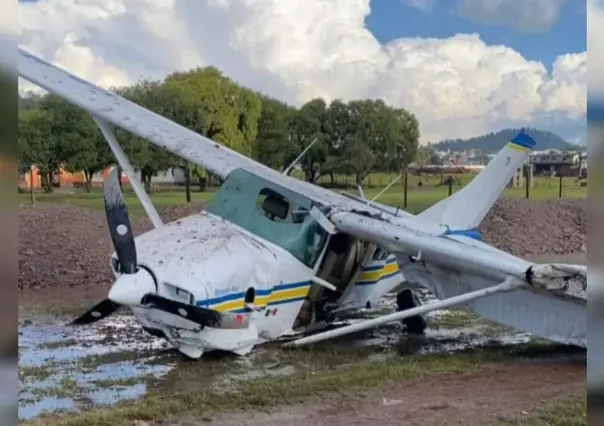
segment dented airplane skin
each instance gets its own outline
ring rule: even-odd
[[[149,199],[133,176],[132,185],[156,228],[134,239],[114,171],[105,183],[105,199],[108,223],[115,250],[110,263],[116,279],[106,299],[76,320],[75,324],[87,324],[108,316],[122,305],[129,306],[147,332],[168,340],[183,353],[195,359],[212,350],[223,350],[245,355],[257,345],[291,333],[313,331],[354,310],[373,306],[383,295],[397,290],[398,312],[296,340],[287,344],[299,346],[394,321],[403,321],[410,332],[422,332],[426,325],[422,315],[432,310],[456,307],[473,311],[487,318],[552,340],[586,347],[587,318],[586,299],[586,267],[580,265],[534,264],[483,243],[476,229],[515,172],[527,159],[536,142],[523,131],[507,145],[469,185],[416,216],[362,197],[337,193],[288,176],[271,169],[19,49],[19,75],[92,114],[124,171],[133,170],[115,138],[109,124],[122,128],[225,179],[223,184],[202,212],[164,225]],[[435,292],[440,301],[422,306],[403,283],[414,281]]]

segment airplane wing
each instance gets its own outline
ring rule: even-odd
[[[404,275],[414,265],[431,265],[438,268],[483,277],[498,284],[427,304],[414,308],[363,321],[344,327],[313,335],[289,342],[284,346],[300,346],[340,336],[437,310],[445,309],[494,294],[512,291],[522,288],[531,289],[536,292],[545,293],[586,306],[587,300],[587,267],[583,265],[551,264],[535,264],[496,249],[466,236],[446,234],[436,235],[416,229],[412,224],[393,224],[380,219],[349,212],[340,212],[332,214],[330,218],[338,230],[381,246],[392,252],[409,255],[409,262],[398,262]]]
[[[155,145],[204,168],[224,179],[232,170],[241,168],[287,187],[324,206],[337,207],[344,210],[356,210],[380,214],[385,213],[366,204],[327,189],[283,174],[232,150],[166,118],[136,104],[112,92],[101,88],[18,48],[19,58],[19,76],[87,111],[94,116],[147,140]]]

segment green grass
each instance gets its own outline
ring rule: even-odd
[[[35,203],[49,203],[68,204],[80,207],[102,210],[104,206],[102,191],[98,189],[94,189],[91,193],[87,193],[77,190],[71,191],[61,190],[57,190],[53,193],[48,194],[41,192],[35,193]],[[181,205],[185,203],[185,195],[183,190],[163,192],[149,195],[158,212],[170,206]],[[136,195],[130,190],[126,189],[124,192],[124,199],[129,210],[134,216],[144,216],[144,211]],[[192,202],[201,202],[206,201],[212,197],[213,192],[192,192]],[[30,194],[19,194],[22,204],[30,203]]]
[[[555,403],[550,404],[523,418],[511,420],[501,419],[494,425],[503,426],[582,426],[587,425],[587,396],[585,392],[580,392]]]
[[[448,189],[446,185],[435,187],[441,178],[435,177],[427,177],[409,176],[409,184],[406,211],[416,214],[448,196]],[[89,195],[81,190],[56,190],[52,195],[39,192],[35,194],[35,202],[40,203],[60,203],[95,209],[103,209],[102,190],[94,189]],[[530,190],[530,198],[539,201],[559,198],[559,182],[557,178],[546,178],[536,177],[535,182],[535,187]],[[158,212],[170,206],[181,205],[185,203],[185,196],[183,187],[176,187],[171,189],[151,194],[150,197]],[[398,207],[404,208],[402,185],[397,182],[385,191],[378,199],[382,203]],[[385,174],[373,174],[368,179],[373,186],[367,186],[364,191],[368,198],[373,198],[396,176]],[[578,198],[585,197],[588,189],[579,186],[574,178],[565,178],[563,182],[563,198]],[[144,216],[144,210],[132,190],[126,189],[124,193],[124,198],[130,212],[135,216]],[[192,202],[203,202],[211,198],[216,188],[202,193],[196,191],[192,193]],[[506,188],[503,195],[510,197],[525,197],[525,188]],[[461,175],[462,186],[454,186],[452,191],[457,192],[470,181],[474,175]],[[19,194],[20,202],[26,204],[30,202],[30,194]],[[357,194],[356,190],[350,188],[346,191]],[[423,182],[422,186],[418,187],[419,180]],[[320,182],[328,183],[324,179]]]

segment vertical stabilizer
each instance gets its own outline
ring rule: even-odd
[[[434,222],[441,225],[447,225],[452,233],[470,234],[475,230],[501,194],[510,180],[516,172],[528,159],[530,153],[536,144],[535,140],[522,130],[513,140],[507,143],[504,147],[486,167],[466,186],[451,196],[442,200],[424,211],[417,216],[419,220]]]

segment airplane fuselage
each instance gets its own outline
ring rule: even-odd
[[[186,319],[152,307],[138,306],[130,307],[137,319],[150,334],[165,338],[189,356],[196,357],[209,350],[222,350],[245,354],[257,344],[276,339],[294,329],[295,322],[310,291],[316,271],[305,265],[284,249],[251,233],[224,219],[206,211],[201,212],[167,224],[160,228],[149,231],[135,238],[139,264],[152,272],[157,282],[157,295],[221,312],[239,313],[250,318],[250,327],[240,330],[202,329]],[[403,279],[395,256],[382,252],[377,252],[366,261],[345,285],[345,292],[337,299],[334,311],[359,309],[371,306],[382,296],[400,284]],[[112,257],[112,269],[116,277],[120,275],[116,258]]]

